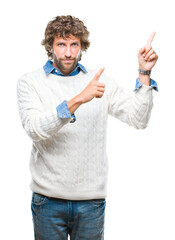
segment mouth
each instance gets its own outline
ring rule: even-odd
[[[63,62],[68,63],[70,63],[74,61],[73,59],[64,59]]]

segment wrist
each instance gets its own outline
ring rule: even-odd
[[[139,73],[139,81],[145,85],[150,86],[150,75],[146,75]]]
[[[150,75],[151,74],[151,70],[145,69],[141,67],[139,67],[138,70],[139,73],[143,75]]]
[[[82,104],[81,97],[80,99],[79,95],[76,96],[71,99],[72,100],[67,101],[67,105],[71,115],[75,112],[78,107]]]
[[[76,104],[79,104],[80,105],[84,103],[84,99],[81,93],[79,94],[76,96],[75,95],[75,99],[74,99]]]

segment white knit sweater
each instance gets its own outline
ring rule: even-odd
[[[65,100],[69,100],[80,93],[92,79],[97,71],[87,69],[88,73],[81,72],[75,76],[64,77],[58,76],[52,74],[46,75],[43,69],[40,69],[24,75],[18,80],[17,86],[18,106],[22,125],[33,142],[30,160],[30,167],[32,178],[30,187],[32,191],[48,196],[53,197],[72,200],[85,200],[99,198],[105,198],[107,194],[108,161],[106,151],[106,135],[108,114],[109,114],[136,128],[146,128],[152,107],[152,87],[143,85],[137,91],[127,95],[118,85],[116,81],[102,74],[99,81],[105,83],[105,91],[102,98],[95,98],[89,102],[81,105],[75,112],[76,121],[70,124],[71,118],[65,119],[58,118],[56,107]]]

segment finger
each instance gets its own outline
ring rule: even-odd
[[[103,95],[102,91],[101,93],[100,91],[96,97],[97,98],[101,98]]]
[[[156,32],[153,32],[148,39],[146,43],[146,47],[152,46],[151,45],[151,44],[155,36]]]
[[[148,51],[144,59],[147,60],[154,52],[154,50],[152,49],[149,51]]]
[[[100,87],[99,88],[98,86],[97,91],[102,92],[106,91],[105,90],[104,88]]]
[[[151,55],[148,60],[149,61],[158,59],[158,55],[154,53],[154,54]]]
[[[104,67],[102,68],[96,73],[94,78],[93,79],[93,80],[98,81],[105,68]]]
[[[101,87],[105,88],[105,84],[103,83],[99,83],[101,82],[97,83],[97,87]]]
[[[152,48],[152,46],[148,46],[145,50],[144,54],[143,55],[144,58]]]

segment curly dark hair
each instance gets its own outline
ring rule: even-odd
[[[70,15],[66,15],[68,16],[58,16],[56,17],[48,23],[48,24],[45,31],[45,37],[42,41],[41,43],[45,48],[47,52],[48,58],[51,58],[52,60],[52,52],[51,52],[53,45],[54,38],[58,36],[60,37],[67,38],[71,35],[76,36],[74,37],[79,37],[81,42],[81,49],[82,51],[86,51],[90,45],[90,43],[88,39],[89,35],[89,32],[83,22],[77,18],[74,17]]]

